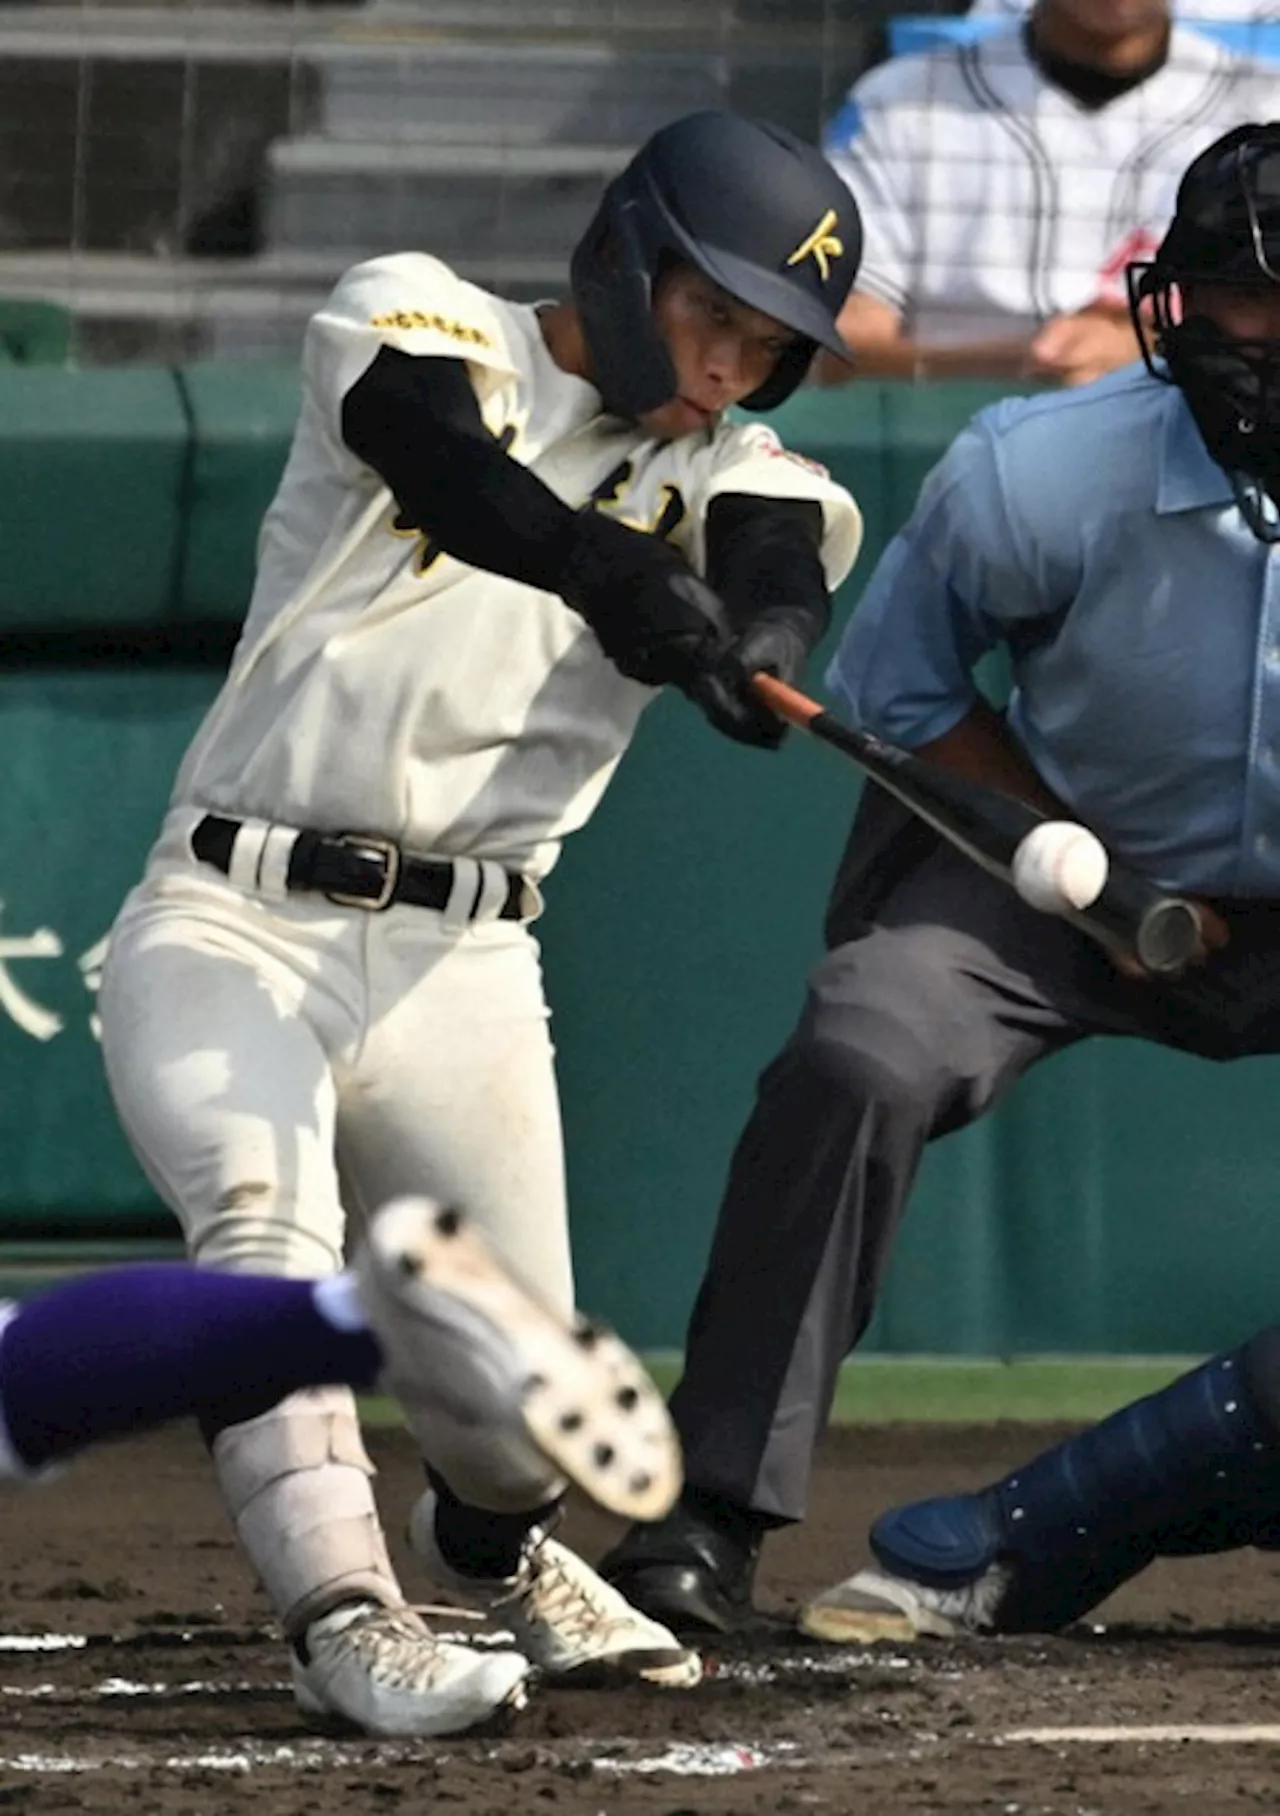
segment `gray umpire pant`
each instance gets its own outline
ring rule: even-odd
[[[1280,906],[1252,904],[1231,910],[1232,945],[1180,983],[1125,979],[1094,944],[1068,924],[1033,911],[875,788],[866,787],[826,916],[828,949],[812,975],[795,1033],[759,1080],[756,1105],[738,1144],[688,1335],[685,1372],[671,1405],[684,1445],[688,1483],[781,1522],[803,1518],[815,1445],[829,1414],[839,1365],[867,1328],[925,1142],[967,1125],[997,1103],[1031,1064],[1091,1034],[1140,1036],[1219,1060],[1280,1050]]]

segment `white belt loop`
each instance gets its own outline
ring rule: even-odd
[[[289,894],[287,883],[289,863],[299,834],[297,830],[287,826],[272,824],[268,829],[264,847],[258,868],[259,892],[264,898],[274,902],[284,902]]]
[[[240,825],[233,839],[227,874],[229,880],[234,886],[247,893],[257,893],[260,887],[260,871],[270,825],[259,820],[244,820]]]
[[[492,860],[479,860],[481,878],[479,892],[472,916],[473,920],[493,920],[498,918],[507,901],[509,886],[508,873],[504,867]]]
[[[481,866],[476,860],[469,858],[454,858],[452,885],[448,900],[442,912],[443,925],[451,932],[461,931],[471,923],[476,905],[483,885]]]

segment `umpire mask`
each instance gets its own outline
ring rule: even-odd
[[[1280,295],[1280,124],[1252,124],[1233,129],[1191,163],[1179,185],[1174,218],[1153,260],[1132,263],[1127,270],[1130,309],[1149,371],[1181,389],[1210,454],[1230,475],[1242,513],[1256,535],[1268,542],[1280,541],[1280,517],[1261,494],[1280,492],[1280,338],[1246,338],[1228,332],[1202,310],[1208,293],[1217,288]]]
[[[654,286],[664,261],[674,258],[693,265],[733,298],[777,320],[800,337],[780,357],[770,378],[742,402],[747,409],[772,410],[800,384],[819,345],[847,355],[835,324],[857,271],[862,245],[861,221],[852,193],[819,151],[780,127],[728,113],[701,112],[660,129],[605,191],[596,214],[573,255],[570,281],[597,385],[609,411],[632,420],[660,407],[676,393],[676,373],[652,315]]]

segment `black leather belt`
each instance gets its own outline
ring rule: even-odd
[[[286,887],[290,893],[319,893],[335,904],[377,913],[399,903],[441,911],[448,905],[455,887],[455,866],[452,862],[405,855],[395,842],[374,836],[324,834],[304,829],[296,835],[287,864]],[[244,822],[212,814],[202,817],[190,837],[195,857],[229,876],[235,840]],[[507,871],[507,894],[497,919],[520,920],[525,914],[525,884],[521,874]],[[479,910],[483,889],[482,875],[466,917],[471,920]]]

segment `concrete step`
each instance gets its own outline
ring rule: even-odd
[[[446,39],[430,47],[323,45],[307,57],[320,86],[320,132],[339,139],[412,139],[460,144],[639,143],[665,122],[700,108],[728,108],[760,114],[812,137],[820,128],[828,66],[806,52],[776,51],[767,57],[750,50],[655,50],[587,44],[497,46]]]
[[[504,32],[524,29],[589,33],[616,40],[635,34],[678,32],[725,36],[772,28],[791,33],[801,30],[815,34],[844,25],[878,24],[904,8],[899,0],[377,0],[365,10],[366,26],[405,31],[465,27]],[[920,0],[910,9],[923,13],[956,13],[965,11],[969,0]]]
[[[603,45],[525,46],[446,41],[430,47],[324,45],[310,57],[320,83],[320,130],[343,140],[410,139],[460,144],[639,143],[664,122],[698,108],[728,106],[729,61],[715,52],[622,50]]]
[[[241,55],[291,54],[327,42],[413,45],[461,35],[500,45],[591,41],[618,46],[644,42],[657,49],[685,45],[723,49],[755,44],[760,49],[797,47],[842,54],[842,42],[878,26],[903,7],[892,0],[628,0],[410,0],[385,0],[385,4],[267,5],[205,4],[205,0],[177,0],[171,5],[18,4],[0,0],[0,48],[7,54],[86,56]],[[914,10],[952,13],[963,10],[962,0],[931,5],[919,0]]]
[[[287,252],[250,259],[176,259],[163,264],[145,257],[110,253],[89,255],[0,253],[0,296],[53,299],[71,310],[76,319],[75,348],[79,363],[164,363],[204,357],[297,357],[307,319],[322,303],[347,263],[326,252]],[[461,275],[498,293],[524,301],[559,296],[565,288],[565,267],[559,259],[473,253],[454,262]]]
[[[594,211],[602,186],[626,164],[630,150],[612,145],[507,148],[493,145],[454,147],[415,142],[348,143],[310,136],[278,142],[269,149],[263,220],[265,248],[272,251],[324,250],[348,260],[386,251],[418,247],[451,261],[462,256],[566,259]]]
[[[356,5],[343,8],[236,7],[227,5],[115,6],[0,4],[0,51],[5,57],[32,56],[153,60],[189,56],[251,61],[285,58],[311,43],[320,42],[342,29],[346,19],[359,20],[365,10]]]

